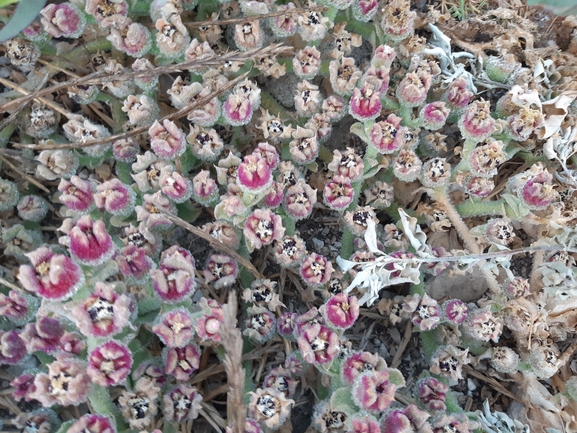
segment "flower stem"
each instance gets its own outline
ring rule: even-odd
[[[128,428],[120,411],[113,403],[107,388],[93,383],[93,387],[89,395],[89,400],[94,412],[101,415],[107,415],[115,418],[117,427],[117,432]]]
[[[499,200],[483,202],[483,201],[476,202],[469,200],[457,206],[457,210],[459,215],[463,217],[469,217],[489,215],[506,215],[505,204],[503,200],[499,199]]]

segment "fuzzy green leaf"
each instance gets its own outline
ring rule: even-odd
[[[32,22],[40,12],[46,3],[46,0],[27,0],[24,2],[19,3],[11,19],[0,31],[0,42],[3,42],[16,36]]]

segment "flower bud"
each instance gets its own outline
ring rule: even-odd
[[[449,105],[452,110],[459,110],[463,109],[468,105],[474,94],[468,89],[469,85],[464,75],[461,75],[453,81],[450,85],[445,95],[445,97]]]
[[[106,25],[107,20],[112,20],[121,16],[126,16],[128,12],[128,3],[124,0],[86,0],[85,11],[93,16],[102,25]]]
[[[149,76],[136,77],[134,80],[135,85],[144,91],[150,91],[156,88],[158,81],[158,75],[151,75]],[[152,71],[154,69],[154,65],[148,59],[144,58],[137,58],[132,64],[132,68],[134,72],[144,72],[144,73]]]
[[[457,326],[463,323],[467,319],[469,310],[466,304],[462,301],[458,299],[451,299],[444,302],[442,306],[443,318],[451,324]]]
[[[166,166],[161,170],[160,182],[161,190],[168,198],[176,203],[183,203],[190,199],[193,192],[193,187],[191,181],[181,175],[178,171],[174,171],[172,167]]]
[[[294,72],[299,78],[309,80],[313,78],[319,71],[321,64],[321,53],[313,46],[307,46],[299,51],[292,60]]]
[[[109,417],[95,414],[86,414],[81,417],[72,424],[67,430],[71,433],[115,433],[116,429],[115,423]]]
[[[415,294],[408,297],[403,305],[403,310],[408,313],[410,313],[413,324],[419,327],[421,331],[428,331],[435,328],[439,325],[441,318],[441,310],[436,300],[432,299],[426,293],[422,298],[419,294]]]
[[[143,24],[134,22],[128,17],[118,17],[106,24],[110,29],[110,35],[106,38],[110,40],[115,48],[135,58],[139,58],[147,54],[152,47],[152,39],[151,34],[147,27]]]
[[[484,342],[492,341],[496,343],[498,341],[503,329],[503,324],[489,311],[480,309],[477,311],[471,312],[465,325],[465,329],[470,336],[475,339]]]
[[[349,113],[356,119],[362,122],[365,122],[369,120],[373,120],[379,116],[382,108],[382,104],[380,100],[381,92],[376,91],[371,84],[365,83],[361,89],[355,88],[349,103]]]
[[[102,263],[111,258],[115,250],[115,246],[109,233],[107,232],[105,223],[101,220],[93,221],[89,215],[85,215],[78,220],[70,232],[70,250],[72,254],[79,262],[88,266],[95,266]]]
[[[303,240],[299,237],[295,235],[285,237],[281,240],[275,241],[274,252],[275,261],[283,268],[299,266],[306,254],[306,247]]]
[[[78,167],[79,163],[77,156],[72,151],[66,150],[44,150],[35,158],[39,163],[36,168],[36,174],[41,178],[52,181],[61,178],[69,179],[75,173]],[[0,208],[1,210],[2,196],[2,191],[4,180],[0,179]]]
[[[64,3],[60,4],[50,4],[40,11],[41,18],[41,22],[44,27],[45,31],[49,33],[53,38],[59,38],[63,37],[67,38],[76,39],[83,34],[86,23],[86,18],[79,8],[70,3]]]
[[[327,25],[330,21],[328,17],[323,17],[318,11],[310,11],[298,15],[298,20],[299,26],[298,30],[301,37],[304,41],[313,41],[325,38],[327,30]],[[311,7],[317,6],[313,1],[308,5]]]
[[[482,100],[475,101],[467,108],[465,112],[460,118],[458,124],[460,130],[465,139],[479,142],[488,138],[494,131],[495,120],[490,116],[490,107],[489,102]]]
[[[455,380],[462,378],[462,367],[469,362],[467,355],[469,349],[461,350],[451,345],[447,346],[440,346],[436,351],[432,357],[430,371],[436,374],[450,377]]]
[[[89,213],[94,207],[94,193],[96,189],[92,182],[89,180],[84,180],[77,176],[72,176],[70,180],[61,179],[58,189],[62,194],[58,197],[60,201],[69,208],[80,213]]]
[[[401,127],[401,121],[402,119],[394,114],[390,114],[384,121],[380,121],[375,123],[372,128],[370,134],[371,141],[370,144],[377,149],[380,153],[387,154],[393,153],[399,150],[405,143],[406,127]]]
[[[398,370],[394,369],[388,369],[381,371],[367,371],[358,376],[354,383],[352,391],[352,395],[355,402],[361,409],[371,412],[381,412],[387,409],[395,398],[395,393],[397,389],[397,384],[391,382],[389,372],[394,373],[399,380],[399,386],[404,386],[404,379]]]
[[[414,21],[416,17],[416,13],[410,10],[410,2],[405,0],[397,0],[387,4],[382,13],[380,24],[386,36],[394,42],[398,42],[412,35],[414,31]]]
[[[242,92],[235,90],[228,96],[223,106],[223,116],[225,121],[232,126],[240,126],[249,123],[252,118],[253,108],[247,95]]]
[[[180,381],[188,381],[191,375],[199,368],[201,352],[199,348],[194,344],[189,344],[181,348],[165,348],[163,351],[163,356],[166,374],[170,374]]]
[[[59,124],[60,116],[57,112],[40,103],[35,102],[33,105],[28,117],[24,116],[24,122],[26,129],[26,133],[36,138],[46,138],[55,132]]]
[[[17,205],[18,215],[21,218],[26,221],[37,222],[41,221],[46,215],[48,210],[48,205],[46,201],[42,197],[35,195],[28,195],[21,198]]]
[[[402,107],[415,107],[420,105],[426,101],[427,94],[432,84],[432,78],[430,74],[423,70],[419,70],[416,72],[407,73],[401,82],[397,85],[396,95]]]
[[[25,341],[21,337],[16,330],[6,331],[0,330],[0,346],[2,349],[0,352],[0,364],[10,364],[15,365],[20,364],[27,354]]]
[[[2,229],[0,238],[4,245],[4,254],[16,257],[18,260],[27,261],[26,254],[31,252],[39,247],[43,242],[42,236],[38,231],[28,230],[22,225],[18,224]]]
[[[312,209],[316,201],[316,190],[312,189],[309,185],[302,180],[299,180],[295,185],[291,186],[286,190],[283,205],[286,215],[295,220],[300,220],[306,218],[312,213]]]
[[[419,400],[423,403],[426,409],[430,411],[445,411],[446,409],[445,401],[448,390],[448,386],[433,377],[425,377],[417,382],[417,387]]]
[[[353,1],[352,9],[354,18],[359,21],[364,22],[368,22],[372,20],[375,16],[378,10],[378,0],[359,0],[354,2]]]
[[[368,226],[368,219],[371,218],[378,225],[378,219],[376,218],[376,214],[374,210],[371,206],[358,206],[355,210],[351,212],[346,212],[344,218],[345,223],[352,232],[358,236],[363,236]]]
[[[254,420],[267,427],[270,431],[278,429],[282,425],[283,425],[290,415],[292,406],[294,405],[294,400],[287,399],[282,392],[273,388],[259,389],[255,392],[251,392],[251,397],[248,408],[249,414]]]
[[[165,196],[159,191],[154,194],[143,194],[143,206],[136,206],[135,209],[137,216],[137,220],[141,222],[141,227],[150,230],[155,230],[157,231],[167,229],[173,226],[173,222],[163,213],[167,213],[171,215],[176,215],[177,211],[176,206]],[[163,211],[161,214],[160,209]]]
[[[192,294],[196,287],[195,278],[195,260],[191,253],[187,250],[176,245],[169,248],[162,253],[158,269],[152,270],[150,273],[153,283],[153,289],[163,302],[172,303],[181,301]]]
[[[280,216],[267,209],[256,209],[247,219],[245,223],[244,230],[245,240],[250,251],[262,248],[263,245],[269,245],[273,243],[273,241],[282,239],[285,229],[282,224],[282,220]]]
[[[425,105],[420,112],[419,117],[423,123],[424,127],[429,130],[436,130],[441,128],[445,123],[450,112],[450,109],[446,106],[445,102],[439,101]]]
[[[295,18],[295,15],[287,13],[279,16],[270,18],[269,25],[273,33],[278,37],[284,38],[291,36],[295,34],[298,28],[298,24]],[[288,11],[295,8],[294,3],[290,2],[285,5],[277,5],[277,11],[279,12]]]
[[[515,236],[514,228],[509,220],[502,218],[492,219],[488,221],[485,227],[484,234],[488,241],[496,244],[505,246],[510,244]]]
[[[258,20],[248,21],[235,25],[234,42],[241,51],[253,50],[262,47],[263,41],[263,36],[259,21]]]
[[[140,151],[140,146],[136,140],[131,137],[115,140],[112,144],[112,152],[113,156],[117,161],[127,163],[133,163]]]
[[[114,215],[128,215],[133,211],[136,198],[136,194],[132,188],[124,184],[117,178],[113,178],[95,187],[97,192],[94,196],[94,201],[97,207],[102,211],[106,211]]]
[[[19,197],[19,192],[17,188],[16,184],[10,181],[0,178],[0,211],[4,211],[11,210],[18,203]]]
[[[297,128],[292,134],[293,140],[289,143],[289,147],[292,159],[296,163],[305,165],[314,162],[318,155],[319,149],[319,144],[316,135],[316,131],[308,128],[302,128],[298,125]]]
[[[393,186],[381,181],[376,181],[369,188],[364,191],[365,198],[365,202],[370,205],[376,209],[385,209],[389,207],[394,200],[394,196],[393,194],[394,190]]]
[[[186,146],[185,136],[182,130],[176,126],[173,122],[165,119],[161,125],[158,121],[155,121],[148,131],[150,135],[150,145],[155,154],[161,158],[167,160],[172,160],[178,158],[184,153]]]
[[[296,327],[297,313],[285,312],[282,313],[277,322],[277,330],[280,336],[286,339],[294,341],[295,337]]]
[[[204,345],[211,345],[215,343],[220,343],[221,339],[220,330],[220,326],[223,320],[223,312],[221,307],[216,302],[212,302],[211,305],[202,317],[200,317],[196,323],[195,328],[196,332]]]
[[[475,197],[482,198],[487,197],[494,190],[495,186],[494,182],[492,179],[485,177],[480,177],[468,176],[465,178],[465,182],[464,186],[467,193]]]

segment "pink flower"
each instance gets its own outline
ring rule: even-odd
[[[244,191],[256,194],[263,191],[271,185],[272,181],[272,172],[267,160],[254,151],[252,154],[245,156],[243,161],[238,168],[237,173],[237,183]]]
[[[46,215],[48,210],[48,206],[46,200],[39,196],[35,195],[28,195],[21,198],[17,205],[18,215],[21,219],[34,222],[38,222],[42,220]]]
[[[57,360],[47,365],[49,373],[40,373],[36,375],[34,382],[35,389],[29,394],[29,398],[38,400],[45,407],[50,407],[56,404],[64,406],[74,405],[77,406],[87,400],[91,382],[81,361],[75,359],[67,356],[57,356]]]
[[[58,200],[71,209],[76,211],[85,213],[91,211],[93,207],[94,201],[93,195],[95,191],[95,186],[88,180],[84,180],[76,176],[72,176],[70,180],[61,179],[58,189],[61,193]]]
[[[163,351],[163,355],[166,374],[170,374],[180,381],[188,381],[193,373],[199,368],[201,351],[195,344],[190,344],[180,348],[168,348]]]
[[[156,294],[165,302],[174,303],[182,300],[191,295],[195,289],[196,285],[194,280],[195,274],[195,260],[191,253],[187,250],[175,245],[164,251],[161,256],[159,268],[151,271],[150,274],[153,281],[153,288]]]
[[[183,55],[191,39],[187,29],[182,22],[181,16],[178,14],[172,14],[168,19],[160,18],[156,20],[155,26],[158,31],[156,34],[156,44],[161,53],[168,59],[175,59]]]
[[[261,30],[259,20],[255,21],[248,21],[235,25],[234,40],[237,46],[241,51],[245,51],[260,48],[263,43],[263,33]]]
[[[162,193],[176,203],[184,203],[189,199],[193,192],[193,187],[191,181],[183,176],[177,171],[173,170],[171,166],[166,166],[161,170],[160,183]]]
[[[295,220],[300,220],[309,216],[312,212],[313,207],[317,200],[316,196],[317,191],[311,187],[303,180],[300,180],[286,190],[284,198],[283,207],[287,216]]]
[[[188,420],[196,419],[201,409],[202,396],[198,393],[196,388],[186,384],[182,384],[170,389],[163,397],[165,420],[179,423]]]
[[[282,220],[280,216],[275,214],[269,209],[256,209],[247,219],[245,223],[244,232],[245,237],[249,250],[260,249],[264,245],[269,245],[273,243],[273,241],[282,239],[285,229],[282,224]]]
[[[19,364],[27,354],[26,344],[16,330],[6,331],[0,331],[0,364]]]
[[[235,90],[227,98],[223,106],[223,117],[227,123],[233,126],[239,126],[247,124],[252,119],[253,109],[251,103],[247,95],[240,91]]]
[[[264,205],[269,208],[274,209],[278,207],[283,202],[284,198],[284,190],[283,186],[279,182],[273,181],[270,186],[268,193],[263,200]]]
[[[27,402],[34,400],[30,396],[31,393],[35,391],[34,380],[35,376],[31,374],[22,374],[14,379],[10,382],[10,386],[14,388],[14,390],[11,395],[14,399],[19,401],[23,399]]]
[[[28,295],[25,295],[15,290],[10,290],[7,297],[4,293],[0,293],[0,317],[4,317],[19,324],[26,320],[30,312],[30,308],[34,303],[34,298]]]
[[[450,113],[450,109],[446,106],[445,102],[437,101],[426,105],[422,108],[420,112],[419,117],[422,121],[425,128],[429,130],[436,130],[441,128],[445,123]]]
[[[358,20],[362,22],[367,22],[374,18],[378,9],[378,0],[359,0],[354,2],[352,8],[353,12],[353,16]]]
[[[323,256],[313,253],[304,259],[300,269],[300,275],[307,285],[317,287],[326,284],[330,279],[334,269],[330,261]]]
[[[415,107],[421,105],[426,99],[429,88],[430,89],[432,82],[432,77],[427,71],[419,70],[416,72],[411,72],[406,74],[402,81],[398,84],[396,94],[401,106],[410,107]]]
[[[469,176],[465,178],[465,189],[467,193],[475,197],[482,198],[486,197],[495,189],[495,184],[493,180],[489,178],[485,177],[479,177]]]
[[[339,339],[338,335],[327,327],[319,324],[315,324],[304,329],[297,339],[300,351],[305,361],[315,365],[326,364],[334,360],[339,351],[340,347]]]
[[[320,311],[328,324],[338,329],[346,329],[351,327],[359,317],[359,305],[356,297],[342,293],[333,296],[321,307]]]
[[[289,144],[290,153],[294,162],[298,164],[308,164],[314,162],[318,155],[319,149],[319,144],[317,138],[316,131],[309,128],[302,128],[298,125],[297,128],[292,134],[293,139]]]
[[[387,367],[386,361],[377,355],[379,354],[373,354],[369,352],[354,352],[347,357],[343,363],[341,370],[343,380],[348,384],[352,386],[357,377],[363,373],[369,371],[384,371]]]
[[[38,317],[36,323],[30,323],[26,325],[21,335],[25,340],[28,352],[32,353],[36,351],[41,351],[47,353],[54,353],[60,349],[60,340],[63,336],[65,331],[59,320],[57,319],[45,316]]]
[[[468,161],[472,174],[476,176],[488,177],[492,177],[497,174],[497,169],[502,163],[506,161],[507,157],[506,153],[503,150],[505,144],[501,141],[491,139],[491,143],[479,146],[472,150],[468,157]]]
[[[207,170],[202,170],[196,175],[195,175],[192,181],[193,187],[193,198],[201,204],[205,205],[209,205],[218,199],[218,187],[215,180],[211,178],[210,172]]]
[[[352,182],[359,180],[362,176],[364,171],[364,164],[360,156],[356,154],[353,148],[348,148],[341,153],[339,150],[333,150],[333,158],[330,164],[328,164],[328,169],[339,175],[347,178]]]
[[[443,312],[443,317],[450,323],[454,325],[459,325],[463,323],[467,318],[469,310],[466,304],[462,301],[458,299],[451,299],[444,302],[442,306]]]
[[[156,155],[163,159],[169,160],[173,160],[181,156],[186,149],[186,141],[184,133],[174,122],[164,119],[162,125],[156,120],[148,130],[150,137],[150,146]]]
[[[271,171],[275,170],[279,164],[279,160],[280,160],[278,152],[276,148],[272,145],[267,142],[259,142],[256,149],[252,152],[264,158],[267,164]]]
[[[487,342],[492,341],[496,343],[498,341],[503,329],[503,323],[488,310],[481,309],[470,313],[465,328],[468,334],[476,340],[479,340],[483,342]]]
[[[162,342],[169,347],[183,347],[191,340],[194,335],[194,331],[192,318],[189,312],[183,308],[179,308],[168,312],[161,316],[157,324],[152,327],[153,332],[158,335]]]
[[[323,192],[323,198],[326,205],[335,210],[341,211],[347,208],[353,201],[355,192],[349,179],[342,176],[336,175],[326,183]]]
[[[481,100],[475,101],[467,108],[465,112],[460,118],[458,124],[460,130],[462,134],[466,139],[478,142],[485,140],[493,133],[495,121],[490,114],[490,106],[488,101]]]
[[[207,261],[203,274],[207,283],[212,283],[215,289],[219,289],[234,284],[238,275],[239,271],[238,265],[234,259],[227,255],[221,254],[212,254]]]
[[[118,17],[106,25],[110,28],[110,35],[106,38],[110,40],[115,48],[133,57],[139,58],[147,54],[152,47],[152,40],[151,33],[145,25],[134,22],[129,17]]]
[[[30,260],[32,265],[21,265],[18,275],[18,280],[26,290],[33,292],[44,298],[52,300],[64,300],[70,297],[78,288],[84,280],[84,276],[79,266],[70,258],[63,255],[56,255],[46,247],[42,247],[26,255]]]
[[[97,186],[97,192],[94,196],[94,200],[97,207],[102,211],[106,210],[108,212],[114,215],[127,215],[131,213],[134,207],[136,195],[133,189],[127,185],[123,184],[118,178],[113,178]]]
[[[277,330],[280,335],[284,338],[294,340],[295,336],[297,313],[283,312],[278,319],[277,324]]]
[[[390,114],[384,121],[380,121],[375,123],[372,128],[370,134],[371,141],[370,144],[376,148],[380,153],[387,154],[393,153],[400,149],[405,143],[405,136],[407,129],[406,127],[401,127],[401,121],[402,119],[394,114]]]
[[[132,314],[135,309],[134,301],[128,295],[116,293],[112,284],[97,282],[94,287],[93,293],[73,309],[72,316],[78,329],[88,337],[106,337],[114,335],[122,331],[130,322]]]
[[[548,171],[541,169],[537,174],[529,178],[529,179],[523,186],[521,190],[521,195],[526,204],[532,209],[536,210],[543,209],[550,205],[557,196],[556,192],[553,188],[552,182],[553,176]]]
[[[417,386],[418,396],[420,400],[425,406],[427,410],[434,411],[445,411],[446,407],[445,402],[448,386],[433,377],[427,377],[418,381]]]
[[[469,362],[468,355],[468,349],[461,350],[452,345],[438,347],[431,359],[431,364],[430,371],[433,373],[442,375],[448,377],[450,377],[455,380],[462,378],[462,367]]]
[[[274,256],[277,263],[283,268],[299,266],[307,253],[304,241],[299,237],[295,235],[293,236],[289,236],[275,242],[274,251]]]
[[[142,206],[136,206],[135,209],[137,216],[137,220],[141,222],[141,227],[151,230],[160,230],[169,228],[173,225],[172,221],[159,211],[161,208],[164,212],[175,215],[177,211],[175,205],[165,196],[158,190],[154,195],[144,194]]]
[[[341,96],[335,94],[330,96],[324,100],[322,104],[322,113],[326,115],[330,120],[331,122],[335,122],[343,118],[347,111],[347,107],[344,100]]]
[[[41,18],[41,22],[44,27],[45,31],[55,38],[59,38],[63,37],[67,38],[76,39],[81,36],[84,31],[86,24],[86,20],[82,11],[76,5],[69,3],[64,3],[60,4],[50,4],[40,11]]]
[[[87,414],[81,417],[70,426],[67,431],[71,433],[116,433],[116,428],[114,422],[109,417],[95,414]]]
[[[474,95],[468,88],[468,84],[466,79],[463,74],[461,75],[453,81],[450,85],[445,95],[445,97],[451,109],[461,110],[467,106]]]
[[[155,264],[149,256],[146,249],[130,244],[118,251],[114,258],[120,271],[123,275],[126,282],[138,282],[142,281],[148,277],[150,271]]]
[[[373,416],[364,414],[356,414],[350,421],[351,428],[348,431],[348,433],[381,433],[381,429],[377,420]]]
[[[371,84],[365,84],[361,89],[355,88],[349,103],[349,113],[356,119],[362,122],[375,119],[380,114],[382,107],[380,99],[380,93],[374,90]]]
[[[300,78],[310,80],[316,75],[321,65],[321,53],[313,46],[306,46],[296,54],[292,61],[295,74]]]
[[[107,232],[105,223],[101,220],[93,221],[89,215],[85,215],[79,219],[70,232],[70,252],[83,264],[93,266],[102,263],[111,258],[115,251],[115,246],[110,235]]]
[[[422,431],[422,432],[429,431],[425,427],[427,420],[430,416],[427,412],[420,409],[412,404],[406,407],[402,410],[395,410],[390,412],[382,419],[381,424],[384,433],[404,433]]]
[[[271,18],[270,23],[270,27],[273,32],[276,36],[284,38],[295,34],[298,28],[298,24],[295,18],[295,14],[285,14]],[[296,7],[291,1],[287,5],[278,5],[277,10],[279,12],[283,11],[287,11]]]
[[[379,371],[373,372],[369,371],[360,375],[355,381],[352,392],[355,402],[361,409],[373,412],[381,412],[387,409],[394,399],[397,386],[389,381],[389,371]]]
[[[132,364],[132,355],[128,347],[114,340],[98,345],[88,356],[88,365],[87,372],[93,382],[105,387],[110,386],[117,385],[124,381],[130,372]]]

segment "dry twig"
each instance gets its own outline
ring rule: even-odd
[[[241,363],[243,342],[241,333],[237,326],[237,300],[235,291],[230,291],[227,304],[223,305],[223,323],[220,329],[221,340],[226,353],[223,363],[227,374],[229,389],[227,396],[227,418],[229,425],[234,433],[243,433],[245,424],[246,413],[246,409],[243,403],[245,376],[245,371],[242,367]]]

